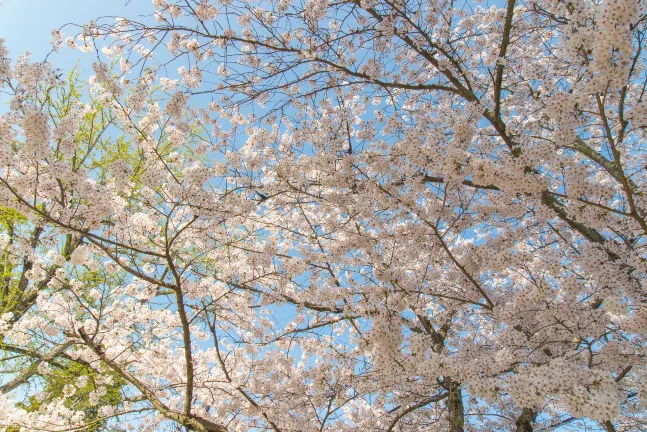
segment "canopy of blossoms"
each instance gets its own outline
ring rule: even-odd
[[[0,118],[0,427],[7,431],[121,430],[126,431],[521,431],[576,430],[639,431],[647,427],[647,7],[644,0],[510,0],[494,4],[448,0],[153,0],[149,19],[111,18],[54,31],[54,49],[76,49],[96,58],[89,82],[24,55],[13,61],[0,43],[0,90],[11,97]],[[51,384],[61,375],[73,377],[58,386]]]

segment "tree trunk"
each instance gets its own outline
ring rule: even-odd
[[[464,432],[464,409],[460,384],[452,381],[448,379],[449,393],[447,403],[449,418],[449,432]]]
[[[533,432],[532,424],[535,419],[537,414],[534,410],[527,408],[523,408],[523,409],[520,415],[517,419],[516,424],[516,432]]]

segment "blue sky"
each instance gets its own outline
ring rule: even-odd
[[[45,57],[50,51],[51,30],[62,26],[68,23],[83,24],[102,16],[135,16],[152,13],[153,8],[150,0],[0,0],[0,38],[4,38],[13,60],[27,50],[33,53],[33,60],[39,60]],[[58,54],[49,59],[55,67],[66,69],[73,67],[79,59],[83,59],[82,66],[86,71],[95,57],[68,49],[64,49]],[[71,28],[68,33],[74,33]]]

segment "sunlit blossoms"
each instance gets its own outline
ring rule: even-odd
[[[93,70],[64,74],[26,55],[13,62],[0,42],[0,78],[10,100],[0,117],[0,327],[1,347],[0,426],[8,431],[79,430],[99,426],[102,430],[283,431],[489,431],[578,430],[639,431],[647,427],[647,273],[646,56],[647,6],[638,0],[525,1],[458,3],[444,0],[389,2],[153,0],[150,18],[103,19],[81,27],[67,26],[53,33],[55,47],[93,57]]]

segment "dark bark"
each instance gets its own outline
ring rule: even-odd
[[[523,408],[523,409],[520,415],[517,419],[516,424],[516,432],[533,432],[533,428],[532,424],[536,418],[537,414],[534,410],[527,408]]]
[[[447,401],[447,406],[449,418],[449,432],[464,432],[464,407],[462,397],[462,392],[459,384],[448,379],[448,387],[449,393]]]

